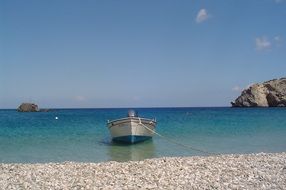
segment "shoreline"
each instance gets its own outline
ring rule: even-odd
[[[113,161],[97,163],[84,163],[74,162],[25,164],[15,163],[0,163],[0,189],[45,189],[49,188],[54,189],[139,189],[236,189],[286,189],[286,152],[281,153],[233,154],[226,155],[204,156],[180,157],[168,157],[148,159],[140,161],[117,162]]]

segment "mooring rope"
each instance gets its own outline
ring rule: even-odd
[[[139,120],[139,124],[143,126],[143,127],[157,135],[162,138],[172,143],[176,144],[180,146],[182,146],[186,148],[200,152],[205,154],[212,155],[219,155],[216,153],[214,153],[200,149],[196,148],[192,146],[181,143],[176,141],[172,139],[162,135],[155,131],[151,129],[147,126],[142,123],[140,117]]]

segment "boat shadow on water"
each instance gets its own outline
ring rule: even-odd
[[[137,161],[156,157],[155,145],[152,139],[150,139],[146,141],[134,144],[130,144],[122,143],[115,142],[110,139],[104,139],[101,143],[107,146],[108,151],[107,152],[108,157],[109,155],[109,160],[112,161],[124,162],[127,161]]]

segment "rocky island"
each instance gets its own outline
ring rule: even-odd
[[[18,112],[35,112],[39,111],[38,105],[37,105],[33,103],[22,103],[17,109]]]
[[[51,110],[48,109],[39,109],[37,104],[31,103],[22,103],[17,109],[18,112],[47,112]]]
[[[234,107],[285,107],[286,105],[286,78],[284,77],[285,78],[275,79],[261,83],[254,84],[252,85],[248,88],[242,91],[241,95],[233,102],[231,102],[233,108]]]

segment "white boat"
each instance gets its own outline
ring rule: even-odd
[[[130,110],[127,117],[111,121],[108,121],[107,126],[108,127],[113,141],[128,143],[132,143],[131,144],[143,141],[152,138],[156,125],[156,120],[154,119],[141,118],[139,117],[138,116],[134,110]]]

